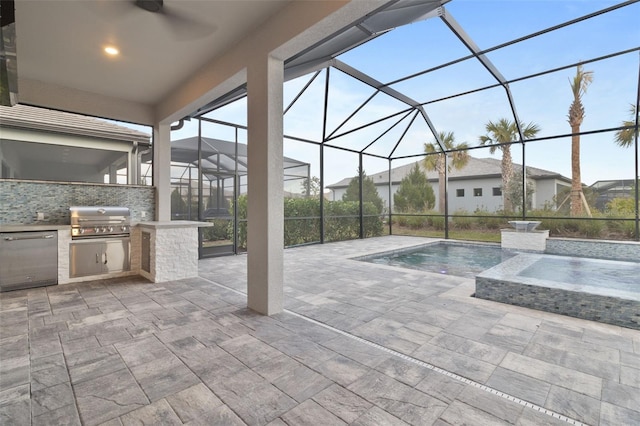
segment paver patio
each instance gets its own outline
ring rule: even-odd
[[[108,280],[4,293],[0,294],[0,423],[4,425],[74,424],[97,425],[161,424],[384,425],[509,424],[528,425],[547,424],[640,425],[640,331],[622,328],[473,298],[474,280],[359,262],[351,257],[424,243],[427,239],[394,236],[294,248],[285,250],[285,313],[266,318],[246,310],[246,255],[200,260],[200,278],[155,284],[136,278]]]

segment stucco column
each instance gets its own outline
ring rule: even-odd
[[[156,190],[156,200],[155,205],[156,209],[155,216],[155,220],[162,221],[167,221],[171,219],[171,194],[170,175],[171,171],[170,167],[171,159],[170,132],[170,124],[155,124],[153,130],[153,184]],[[146,220],[152,220],[153,218],[147,217]]]
[[[283,312],[283,229],[284,225],[283,184],[283,61],[270,57],[256,57],[247,69],[248,113],[248,204],[247,208],[248,226],[247,244],[248,258],[248,307],[262,314],[270,315]]]

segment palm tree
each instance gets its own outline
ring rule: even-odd
[[[615,135],[615,141],[619,146],[624,147],[628,147],[632,146],[634,142],[634,138],[638,131],[638,129],[628,128],[626,129],[618,130]],[[630,109],[630,114],[632,118],[628,120],[623,121],[622,126],[626,127],[635,126],[636,122],[635,120],[638,113],[635,105],[631,104]]]
[[[508,191],[509,185],[514,173],[513,168],[513,164],[509,142],[519,140],[519,135],[518,128],[515,121],[511,121],[505,118],[502,118],[496,122],[489,121],[485,126],[487,134],[479,137],[481,146],[490,145],[490,153],[493,154],[499,148],[502,152],[501,168],[502,180],[503,208],[506,213],[511,212],[513,208],[513,204]],[[534,138],[541,128],[532,122],[525,126],[522,122],[520,126],[525,139]]]
[[[445,180],[445,155],[435,143],[425,143],[424,146],[425,153],[428,154],[423,161],[424,167],[428,170],[434,170],[438,172],[439,182],[439,193],[438,204],[440,213],[444,214],[446,201],[445,192],[446,181]],[[451,161],[446,170],[450,172],[453,169],[459,169],[465,166],[469,160],[469,153],[465,151],[469,146],[465,143],[455,144],[454,132],[439,132],[439,138],[445,151],[455,151],[450,154]]]
[[[570,204],[571,216],[578,216],[582,215],[584,199],[584,195],[582,191],[582,187],[580,165],[580,127],[586,114],[582,102],[582,97],[593,80],[593,71],[583,71],[582,65],[578,65],[575,76],[569,80],[573,96],[573,101],[570,106],[568,114],[568,121],[571,127],[572,135],[572,149],[571,156],[572,176],[571,199]]]

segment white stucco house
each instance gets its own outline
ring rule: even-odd
[[[501,169],[501,163],[500,159],[470,157],[466,167],[448,172],[449,188],[449,212],[462,211],[472,212],[478,209],[493,212],[503,208]],[[546,170],[533,167],[527,167],[527,178],[534,183],[535,189],[532,198],[533,208],[541,208],[553,202],[555,196],[572,185],[570,179],[556,172]],[[366,175],[374,181],[380,197],[384,200],[385,206],[389,206],[389,170]],[[403,178],[408,175],[416,162],[391,169],[391,206],[393,210],[393,195],[398,189]],[[353,177],[349,177],[326,187],[333,192],[331,199],[336,200],[341,199]],[[438,173],[434,171],[426,171],[418,161],[419,166],[426,174],[428,180],[434,191],[436,201],[435,210],[439,209],[438,202]],[[514,163],[514,171],[516,175],[522,173],[522,166]]]

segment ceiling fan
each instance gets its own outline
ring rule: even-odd
[[[205,37],[217,30],[217,26],[213,24],[194,17],[187,13],[180,11],[179,8],[191,2],[167,2],[164,0],[128,0],[126,1],[117,1],[89,2],[92,4],[101,6],[101,14],[105,12],[114,15],[120,15],[124,13],[132,13],[134,9],[152,13],[160,16],[162,21],[175,36],[179,40],[192,40]]]
[[[135,0],[135,5],[141,8],[150,12],[159,12],[163,9],[163,5],[164,1],[162,0]]]

